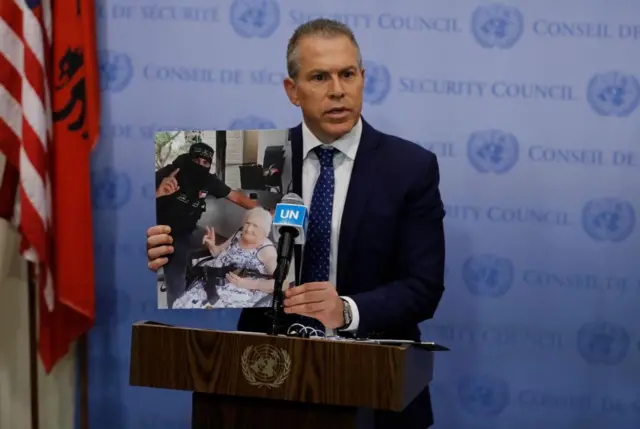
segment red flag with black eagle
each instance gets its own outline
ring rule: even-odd
[[[92,327],[95,316],[95,292],[90,182],[90,155],[99,135],[100,101],[94,2],[90,0],[0,0],[0,151],[7,158],[0,189],[0,215],[13,223],[21,236],[20,252],[31,264],[39,292],[39,352],[47,373],[67,353],[71,344]]]

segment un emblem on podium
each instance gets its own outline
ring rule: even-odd
[[[289,375],[291,367],[291,359],[289,354],[286,350],[277,348],[270,345],[266,344],[257,346],[248,346],[244,351],[241,357],[241,365],[243,374],[245,378],[251,385],[259,387],[276,388],[281,386]]]

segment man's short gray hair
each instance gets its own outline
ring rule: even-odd
[[[250,219],[254,219],[259,228],[262,229],[266,236],[269,236],[271,228],[272,222],[272,216],[270,212],[265,209],[261,207],[256,207],[246,211],[243,221],[243,226]]]
[[[299,65],[297,55],[297,49],[299,41],[305,37],[312,36],[328,38],[343,36],[348,38],[354,45],[357,51],[357,64],[360,69],[362,68],[362,59],[359,46],[355,37],[351,29],[346,25],[338,21],[324,18],[319,18],[307,22],[301,25],[295,30],[288,43],[287,50],[287,69],[289,77],[295,80],[298,76],[299,72]]]

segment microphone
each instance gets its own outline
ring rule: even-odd
[[[301,197],[294,193],[287,193],[276,206],[272,223],[272,232],[276,241],[280,241],[282,235],[288,232],[294,234],[295,244],[304,244],[306,231],[308,224],[308,212]]]
[[[304,244],[306,236],[306,231],[308,224],[308,211],[303,202],[302,198],[294,193],[288,193],[282,199],[280,203],[276,205],[272,226],[272,231],[274,239],[278,241],[277,254],[277,263],[275,271],[273,275],[274,279],[274,288],[271,312],[271,317],[273,318],[272,335],[277,335],[279,318],[281,314],[283,302],[283,284],[287,277],[291,261],[293,257],[294,244]]]

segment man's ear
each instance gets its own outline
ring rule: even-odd
[[[288,77],[284,79],[283,84],[287,96],[292,104],[299,107],[300,103],[297,94],[297,84],[292,78]]]

